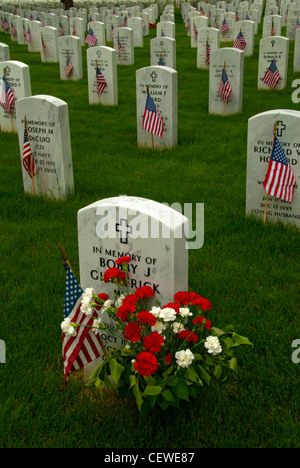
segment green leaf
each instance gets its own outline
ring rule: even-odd
[[[129,379],[130,385],[130,387],[128,388],[130,388],[137,384],[137,379],[135,375],[130,375]]]
[[[158,386],[155,386],[147,385],[143,393],[143,396],[153,396],[157,395],[162,392],[162,387]]]
[[[202,366],[198,365],[197,367],[198,369],[199,375],[203,381],[205,381],[208,386],[210,386],[211,379],[210,375],[206,372]]]
[[[177,383],[177,385],[172,388],[172,391],[178,398],[183,399],[187,401],[189,401],[189,395],[188,390],[186,384],[183,380],[179,379]]]
[[[222,374],[222,369],[221,365],[218,364],[218,366],[217,364],[214,370],[214,376],[219,380]]]
[[[233,332],[232,337],[234,341],[234,342],[240,345],[249,345],[253,346],[253,345],[249,340],[247,337],[242,336],[235,333],[234,334]]]
[[[238,363],[236,358],[234,357],[229,361],[228,365],[230,369],[236,373],[238,372]]]
[[[178,381],[178,377],[174,375],[170,375],[172,376],[168,377],[166,384],[166,386],[172,386],[170,387],[176,386]]]
[[[175,401],[172,393],[170,390],[167,389],[163,391],[162,394],[165,399],[166,400],[170,402],[174,402]]]
[[[217,336],[217,337],[222,335],[226,333],[222,330],[216,327],[212,327],[211,332],[213,336]]]
[[[152,385],[153,387],[156,383],[156,379],[153,376],[149,375],[150,376],[145,376],[144,379],[147,385]]]
[[[134,386],[133,384],[132,391],[134,396],[136,400],[136,401],[139,411],[141,411],[141,407],[143,403],[143,400],[142,395],[140,391],[139,387],[136,383]]]
[[[189,380],[196,383],[197,382],[198,382],[197,376],[194,371],[193,371],[191,367],[188,367],[187,370],[186,375]]]
[[[117,359],[111,359],[109,362],[109,366],[111,374],[112,377],[115,383],[117,383],[123,372],[125,368],[120,364],[115,360]]]

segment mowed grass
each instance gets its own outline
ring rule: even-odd
[[[196,49],[192,49],[179,13],[176,8],[176,35],[178,86],[178,145],[171,150],[138,149],[136,139],[136,70],[150,64],[150,40],[157,33],[153,29],[144,40],[144,48],[135,48],[135,65],[118,67],[118,89],[119,105],[115,107],[92,106],[88,105],[86,47],[82,48],[84,78],[76,83],[60,81],[58,64],[42,64],[38,53],[28,53],[27,47],[11,42],[7,35],[0,33],[0,41],[10,45],[10,58],[29,64],[33,95],[48,94],[62,99],[68,103],[75,188],[75,194],[65,201],[24,195],[17,134],[0,133],[1,255],[0,271],[2,304],[0,337],[6,344],[6,364],[0,364],[0,447],[184,448],[239,447],[299,447],[299,383],[300,365],[292,361],[292,341],[300,338],[299,317],[299,231],[293,225],[271,224],[245,215],[247,139],[248,119],[258,113],[273,109],[300,109],[291,99],[293,80],[300,77],[292,70],[294,42],[290,41],[287,87],[281,91],[257,91],[258,55],[262,24],[256,37],[253,57],[245,57],[243,111],[238,115],[222,117],[208,114],[208,71],[196,69]],[[217,392],[204,389],[202,399],[183,405],[182,410],[155,411],[142,422],[132,402],[125,403],[109,394],[104,404],[98,394],[84,388],[81,374],[74,375],[65,389],[61,353],[61,324],[63,312],[65,273],[57,242],[64,245],[75,273],[79,276],[77,224],[78,209],[98,200],[121,194],[139,196],[170,204],[205,203],[205,240],[202,249],[189,251],[189,288],[212,301],[213,309],[206,315],[217,327],[233,322],[241,334],[249,337],[254,347],[241,350],[239,357],[240,369],[237,381],[233,380],[223,392],[220,404]]]

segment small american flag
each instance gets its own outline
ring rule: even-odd
[[[224,102],[228,103],[228,101],[229,97],[232,92],[232,89],[228,79],[226,71],[224,66],[222,71],[222,75],[221,82],[218,92],[218,94]]]
[[[122,56],[121,55],[121,48],[122,48],[119,36],[119,35],[118,33],[117,41],[118,53],[118,57]]]
[[[276,33],[273,20],[273,16],[272,18],[271,29],[271,36],[275,36],[275,31]]]
[[[190,28],[190,21],[191,20],[187,19],[186,28],[188,31]]]
[[[275,62],[274,59],[273,59],[262,80],[263,83],[267,84],[270,88],[274,89],[276,86],[281,77],[278,70]]]
[[[123,23],[123,27],[127,27],[127,17],[126,14],[123,20],[123,21],[122,25]]]
[[[70,372],[80,369],[90,362],[100,357],[100,344],[98,336],[91,329],[94,319],[97,314],[96,310],[92,315],[87,315],[81,312],[81,299],[83,291],[76,279],[68,263],[65,263],[66,275],[65,300],[64,305],[64,318],[69,318],[71,322],[81,325],[76,330],[76,336],[69,336],[64,333],[62,335],[62,352],[65,383],[66,387]]]
[[[206,49],[205,60],[205,64],[208,65],[210,64],[210,57],[211,49],[209,45],[208,40],[206,42]]]
[[[86,37],[85,42],[92,46],[96,46],[95,45],[97,41],[97,38],[94,33],[91,27],[89,27],[88,33]]]
[[[267,173],[263,185],[266,191],[269,195],[274,196],[281,199],[291,203],[293,199],[294,191],[296,180],[283,150],[276,136],[275,135],[271,158],[269,162]]]
[[[16,27],[15,27],[13,23],[11,23],[11,33],[12,35],[16,35],[17,33]]]
[[[43,53],[45,56],[46,58],[46,45],[43,39],[43,37],[41,37],[42,43],[42,47]]]
[[[2,24],[2,28],[5,30],[9,29],[9,24],[6,17],[5,17],[3,22]]]
[[[73,68],[73,66],[69,56],[67,56],[66,69],[65,73],[67,78],[69,78],[70,75]]]
[[[25,37],[26,40],[28,44],[31,42],[31,37],[29,28],[28,26],[27,31]]]
[[[107,84],[102,73],[101,72],[98,66],[97,65],[96,71],[97,89],[97,93],[99,97],[100,97],[104,89],[107,85]]]
[[[24,132],[23,149],[23,166],[29,175],[31,179],[35,174],[36,176],[37,172],[35,168],[35,162],[32,153],[29,141],[29,137],[27,132],[26,123],[25,124]]]
[[[300,29],[300,25],[299,20],[297,17],[296,29]]]
[[[225,17],[224,19],[220,29],[221,34],[223,34],[223,35],[227,32],[229,31],[229,27],[227,23]]]
[[[1,96],[0,101],[0,105],[4,108],[7,113],[11,113],[11,107],[14,101],[15,101],[15,97],[4,75],[3,77],[2,93]]]
[[[64,36],[64,30],[62,24],[60,23],[59,27],[60,35],[63,36]]]
[[[247,44],[245,39],[241,31],[240,31],[236,38],[234,42],[233,47],[242,50],[244,50]]]
[[[111,39],[113,42],[114,34],[114,27],[115,26],[111,25]]]
[[[164,123],[162,118],[154,102],[149,94],[147,94],[147,98],[143,118],[143,126],[144,130],[154,135],[162,137],[164,129]]]

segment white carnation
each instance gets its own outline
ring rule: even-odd
[[[94,301],[93,298],[94,293],[95,295],[95,290],[92,288],[86,288],[83,294],[82,293],[81,306],[81,312],[87,315],[91,315],[93,312],[93,305],[92,305]]]
[[[115,303],[115,307],[118,309],[123,303],[124,298],[125,300],[125,296],[124,294],[120,294],[122,295],[117,299]]]
[[[176,318],[176,312],[174,309],[167,307],[163,309],[161,309],[159,316],[159,318],[161,318],[166,322],[170,321],[174,321]]]
[[[189,366],[192,362],[194,358],[194,356],[190,349],[186,349],[186,350],[179,351],[175,353],[176,362],[180,367],[185,368],[189,367]]]
[[[189,308],[185,307],[186,308],[180,308],[179,311],[179,315],[181,315],[182,317],[186,317],[194,315],[191,313]]]
[[[153,306],[151,310],[150,309],[150,313],[152,313],[155,317],[159,317],[161,310],[161,308],[159,307]]]
[[[93,332],[96,334],[100,333],[99,332],[99,325],[101,324],[102,320],[101,318],[96,318],[98,319],[94,319],[92,327]]]
[[[61,328],[64,333],[68,336],[75,336],[76,334],[76,330],[74,326],[72,325],[74,325],[68,317],[64,319],[64,320],[61,324]]]
[[[155,331],[160,334],[162,334],[162,333],[166,328],[166,326],[162,323],[164,322],[157,321],[154,326],[151,327],[151,331]]]
[[[212,336],[210,336],[206,338],[205,346],[208,352],[209,353],[215,355],[219,354],[222,352],[222,348],[219,341],[218,337]]]
[[[183,324],[178,322],[175,322],[171,325],[173,325],[173,332],[177,334],[181,331],[185,330],[184,329],[184,325]]]

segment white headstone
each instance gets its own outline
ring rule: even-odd
[[[161,306],[173,301],[173,295],[178,291],[188,290],[188,251],[186,247],[185,234],[188,224],[186,217],[169,207],[151,200],[134,197],[122,196],[101,200],[78,211],[78,232],[80,283],[82,288],[93,287],[97,293],[107,293],[113,300],[114,292],[121,293],[113,283],[105,283],[99,279],[109,267],[117,267],[116,263],[117,257],[128,256],[132,257],[129,266],[129,285],[131,292],[142,286],[150,286],[155,291],[155,296],[150,299],[150,304],[155,305],[157,300],[161,302]],[[108,337],[110,332],[105,330],[102,337],[104,344],[113,347],[121,346],[120,340],[106,338],[105,333]],[[86,376],[97,363],[96,361],[92,365],[87,367],[85,372]],[[107,316],[105,322],[109,322]]]
[[[282,17],[277,15],[267,15],[269,16],[264,16],[263,27],[263,32],[262,37],[276,36],[280,36],[281,34]]]
[[[229,12],[225,12],[220,15],[220,38],[221,42],[229,42],[233,41],[234,30],[234,26],[236,21],[236,17],[235,13]]]
[[[197,68],[209,69],[211,51],[220,48],[220,30],[215,28],[208,27],[206,28],[201,28],[198,33],[197,44]]]
[[[198,35],[200,31],[200,29],[209,27],[208,26],[208,18],[204,16],[198,15],[200,16],[193,16],[191,20],[191,48],[195,48],[197,47]]]
[[[136,75],[137,118],[137,140],[138,146],[144,147],[165,148],[173,148],[177,143],[177,72],[169,67],[161,66],[151,66],[137,70]],[[163,122],[163,130],[162,137],[158,135],[153,135],[148,131],[143,128],[143,120],[147,99],[147,91],[149,91],[150,96]],[[158,118],[158,113],[156,113],[156,118]]]
[[[242,112],[243,88],[244,51],[232,48],[220,48],[212,51],[210,57],[209,90],[209,113],[226,115]],[[228,102],[224,101],[219,93],[221,84],[224,77],[223,69],[226,73],[230,87],[232,91],[228,98]]]
[[[93,21],[89,23],[89,28],[90,26],[92,30],[97,39],[95,46],[105,46],[106,42],[105,41],[105,26],[103,22],[97,21]],[[88,46],[91,47],[91,45]]]
[[[58,63],[59,60],[58,55],[58,37],[59,33],[56,27],[46,26],[40,29],[41,37],[41,61],[49,63]]]
[[[31,96],[31,83],[30,79],[29,66],[21,62],[17,61],[7,61],[1,63],[1,67],[5,70],[6,79],[13,93],[15,100],[11,108],[11,114],[7,112],[1,105],[0,108],[0,125],[1,131],[17,132],[16,109],[16,104],[17,100],[22,98]],[[3,83],[1,78],[1,88],[0,93],[2,93],[2,89]]]
[[[32,194],[41,195],[43,194],[58,199],[64,199],[74,191],[72,161],[68,111],[68,105],[63,101],[55,97],[44,95],[38,95],[18,100],[16,104],[17,120],[21,162],[23,176],[24,192]],[[25,126],[25,116],[27,120],[28,137],[31,149],[35,162],[35,167],[37,174],[31,177],[23,165],[23,150]]]
[[[289,8],[288,13],[287,23],[286,36],[290,39],[295,39],[296,27],[298,19],[299,21],[300,15],[300,4],[297,9],[295,8]]]
[[[134,57],[133,34],[133,30],[127,27],[121,27],[116,30],[114,34],[114,47],[117,52],[117,65],[134,65]]]
[[[299,133],[300,117],[300,111],[284,110],[279,109],[261,113],[250,118],[248,122],[247,172],[246,207],[246,214],[253,214],[263,219],[266,200],[266,192],[263,185],[272,151],[273,133],[275,121],[278,121],[276,135],[287,158],[296,180],[296,184],[292,204],[274,197],[268,196],[267,215],[267,219],[271,221],[275,221],[279,220],[285,223],[294,223],[300,228],[300,137]]]
[[[157,37],[170,37],[174,39],[175,39],[175,23],[173,23],[169,21],[162,21],[157,24]]]
[[[40,22],[34,20],[30,21],[27,21],[26,27],[26,31],[27,33],[29,28],[30,37],[30,41],[28,43],[28,51],[31,52],[40,52],[41,41],[40,36],[40,30],[41,26],[42,26]]]
[[[253,55],[254,47],[254,29],[255,23],[251,21],[247,20],[243,20],[245,21],[238,21],[235,23],[234,32],[234,46],[238,47],[237,44],[235,46],[235,40],[239,45],[240,41],[239,35],[242,35],[242,37],[246,44],[244,48],[240,50],[244,50],[244,57]]]
[[[91,47],[87,51],[88,91],[89,89],[89,104],[118,105],[117,73],[117,53],[115,49],[106,46]],[[97,66],[102,76],[101,78],[106,84],[102,92],[99,92],[97,88]]]
[[[59,63],[60,65],[60,80],[71,80],[75,81],[79,80],[83,78],[82,60],[82,56],[81,43],[80,38],[73,36],[62,36],[58,38]],[[72,68],[70,73],[68,76],[68,65],[70,66],[71,61]]]
[[[281,36],[269,36],[260,40],[259,58],[258,77],[258,89],[273,89],[263,81],[269,75],[274,78],[274,71],[273,59],[275,62],[275,66],[280,76],[280,78],[275,88],[279,90],[286,88],[287,76],[288,57],[289,43],[289,39]],[[270,71],[269,71],[270,65],[271,67]]]
[[[151,66],[156,65],[166,66],[171,68],[176,69],[176,40],[169,37],[157,37],[150,40],[150,62]]]
[[[143,47],[143,22],[141,18],[137,17],[130,17],[132,18],[128,18],[127,26],[133,30],[133,43],[134,47]]]
[[[300,29],[297,29],[295,35],[294,55],[293,66],[293,72],[300,72]]]
[[[10,54],[9,47],[8,45],[4,43],[0,43],[0,62],[2,62],[10,60]]]
[[[85,33],[86,27],[86,23],[82,18],[78,17],[72,17],[74,18],[70,18],[70,35],[80,38],[81,47],[85,45],[85,37],[86,37]]]

